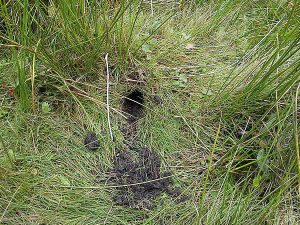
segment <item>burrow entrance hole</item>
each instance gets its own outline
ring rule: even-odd
[[[136,89],[135,89],[134,90],[127,94],[122,100],[122,111],[125,112],[126,118],[127,116],[127,121],[131,123],[136,121],[142,116],[144,108],[144,95],[140,90]]]

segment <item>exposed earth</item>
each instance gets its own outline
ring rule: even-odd
[[[117,204],[129,207],[149,209],[153,208],[152,200],[163,192],[167,193],[173,197],[175,197],[177,202],[181,202],[186,200],[187,196],[181,194],[181,190],[171,187],[172,182],[171,177],[172,176],[171,172],[167,172],[161,173],[161,162],[160,158],[156,152],[145,147],[139,151],[139,156],[137,160],[135,160],[132,154],[128,151],[121,152],[116,156],[112,173],[112,180],[115,184],[119,185],[117,194],[114,199]]]
[[[117,190],[117,194],[114,199],[116,204],[133,208],[146,209],[150,209],[154,207],[152,201],[163,192],[167,193],[171,196],[175,198],[177,202],[185,201],[188,197],[181,194],[181,191],[177,188],[171,188],[172,180],[172,172],[161,172],[161,160],[158,154],[153,150],[146,147],[140,148],[138,140],[135,140],[135,135],[138,129],[137,124],[138,119],[144,114],[144,98],[143,93],[137,89],[131,92],[124,97],[122,103],[122,109],[127,117],[127,123],[126,127],[122,129],[125,140],[129,150],[121,151],[116,155],[113,168],[111,172],[111,179],[112,183],[118,186]],[[160,105],[162,102],[161,97],[157,96],[154,99],[156,104]]]
[[[90,150],[95,150],[99,148],[100,146],[99,140],[98,140],[95,132],[88,132],[84,141],[84,145]]]

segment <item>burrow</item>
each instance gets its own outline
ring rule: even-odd
[[[146,99],[142,90],[137,88],[125,94],[121,101],[121,108],[127,119],[126,118],[127,123],[123,133],[125,141],[127,142],[125,149],[119,150],[119,151],[114,160],[114,166],[111,172],[111,182],[115,185],[119,185],[115,198],[114,196],[115,203],[127,207],[140,208],[145,208],[149,209],[154,207],[153,200],[162,193],[165,192],[176,199],[176,201],[184,201],[187,197],[177,188],[172,188],[172,174],[170,171],[164,172],[161,171],[161,159],[158,153],[154,150],[140,144],[138,140],[134,140],[133,145],[127,144],[132,142],[133,137],[139,128],[137,122],[146,112],[144,106]]]
[[[126,117],[127,122],[132,123],[136,122],[139,119],[143,116],[144,110],[144,106],[145,100],[143,92],[139,89],[133,89],[133,90],[126,94],[124,96],[121,101],[122,110]]]

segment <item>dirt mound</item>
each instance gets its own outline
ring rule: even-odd
[[[168,172],[161,174],[160,170],[161,162],[159,157],[157,153],[147,148],[143,148],[140,152],[137,160],[135,160],[131,154],[127,151],[121,153],[116,156],[113,171],[114,176],[113,181],[115,184],[119,185],[118,190],[117,196],[115,196],[115,200],[117,204],[129,207],[136,208],[144,208],[149,209],[153,208],[151,201],[156,197],[163,192],[169,193],[172,196],[176,198],[182,194],[179,189],[175,189],[170,188],[171,181],[170,177],[172,173]]]
[[[99,141],[95,132],[88,132],[84,140],[84,143],[85,147],[89,149],[90,150],[95,150],[99,148],[100,146],[100,145]]]
[[[157,105],[162,105],[163,103],[163,101],[161,97],[157,95],[156,95],[154,96],[153,97],[153,102]]]

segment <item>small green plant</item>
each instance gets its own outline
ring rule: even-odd
[[[172,80],[172,85],[176,86],[174,87],[185,88],[187,85],[188,80],[186,75],[184,74],[179,74],[177,79],[176,80]]]
[[[48,102],[43,102],[42,105],[42,112],[45,113],[49,113],[51,110],[50,106]]]

